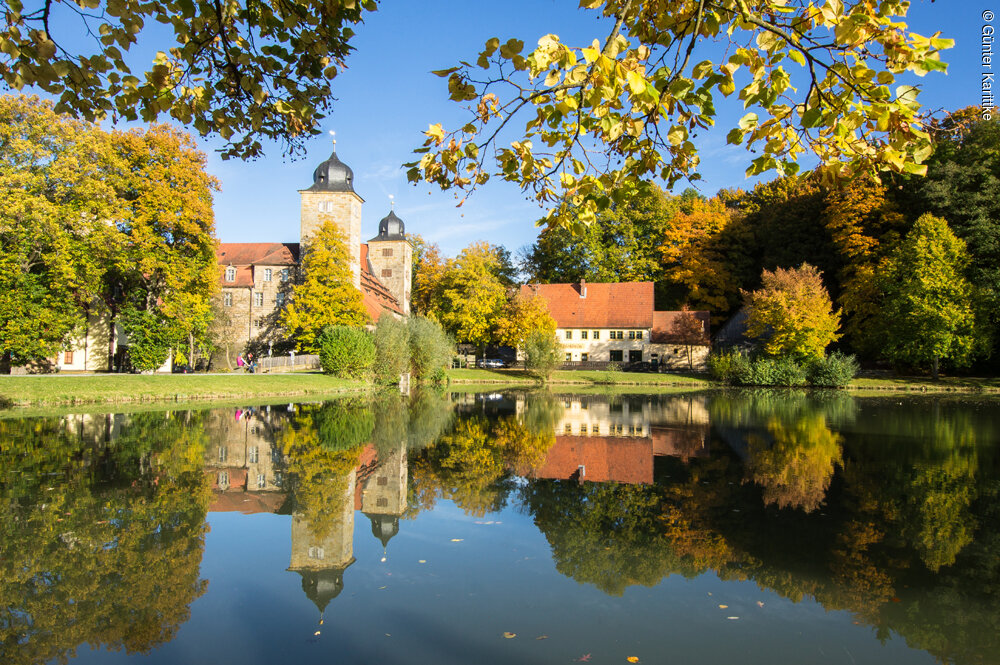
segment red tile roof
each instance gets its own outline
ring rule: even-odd
[[[223,492],[215,491],[209,507],[209,512],[240,512],[244,514],[267,513],[277,513],[287,498],[286,494],[278,492],[247,492],[241,489]]]
[[[220,243],[217,250],[217,257],[220,265],[294,265],[298,262],[299,252],[299,243]]]
[[[616,482],[630,484],[642,483],[650,485],[653,481],[653,445],[651,439],[634,437],[604,437],[556,436],[554,445],[549,449],[544,463],[529,473],[534,478],[562,479],[577,478],[582,481],[603,482]],[[577,477],[580,466],[585,468]]]
[[[672,327],[683,312],[677,311],[658,311],[653,313],[653,329],[651,335],[651,343],[675,344],[679,341]],[[709,344],[710,318],[710,311],[690,311],[696,318],[702,322],[704,333],[703,344]]]
[[[537,294],[546,300],[551,315],[559,328],[653,328],[654,295],[653,282],[628,282],[621,283],[545,284],[529,284],[521,287],[522,294],[529,296]]]

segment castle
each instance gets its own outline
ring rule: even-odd
[[[354,172],[338,158],[335,147],[329,158],[314,169],[312,186],[300,191],[300,243],[221,243],[217,251],[220,273],[221,309],[228,317],[229,343],[239,349],[248,346],[265,346],[283,339],[278,320],[281,308],[289,294],[300,264],[302,249],[308,246],[310,237],[326,222],[332,221],[347,239],[354,286],[361,291],[364,305],[373,323],[386,311],[399,318],[409,315],[412,274],[412,247],[406,238],[404,222],[392,211],[380,221],[377,235],[366,243],[361,242],[361,223],[363,199],[354,189]]]
[[[278,322],[282,307],[291,294],[301,262],[302,249],[308,246],[309,238],[327,221],[333,221],[347,239],[354,286],[361,291],[364,305],[373,324],[384,311],[398,318],[409,316],[412,278],[412,247],[406,237],[403,221],[392,211],[380,221],[377,235],[366,243],[361,243],[361,223],[363,199],[354,189],[354,174],[350,167],[339,160],[335,147],[329,158],[314,169],[312,186],[300,191],[300,243],[220,243],[217,250],[221,287],[217,311],[224,341],[222,350],[230,364],[248,347],[263,351],[286,338]],[[123,363],[128,339],[118,325],[113,326],[105,312],[96,310],[89,315],[84,333],[50,361],[52,369],[106,371]],[[171,364],[169,359],[160,371],[170,372]]]

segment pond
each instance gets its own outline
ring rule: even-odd
[[[644,395],[428,392],[316,403],[124,413],[80,413],[24,418],[5,411],[0,426],[0,663],[281,663],[732,663],[999,663],[1000,654],[1000,403],[985,397],[857,398],[841,392],[754,391]]]

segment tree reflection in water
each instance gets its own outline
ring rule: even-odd
[[[883,637],[896,634],[942,661],[974,664],[1000,662],[1000,475],[995,404],[937,398],[893,404],[836,393],[753,391],[692,396],[554,397],[545,393],[489,401],[461,396],[453,398],[437,392],[300,406],[268,414],[266,433],[274,447],[259,473],[274,473],[279,486],[268,491],[293,514],[293,566],[320,612],[343,587],[343,568],[353,560],[353,520],[358,500],[383,546],[399,530],[400,518],[414,518],[443,499],[478,517],[513,503],[527,513],[549,542],[557,572],[616,596],[632,585],[653,586],[671,575],[693,577],[710,572],[725,580],[749,580],[794,602],[811,597],[828,609],[848,610]],[[0,421],[0,625],[0,657],[4,662],[29,663],[66,658],[84,644],[143,653],[172,638],[205,586],[198,577],[212,474],[245,463],[223,460],[218,437],[234,436],[232,413],[185,412]],[[556,449],[584,450],[588,441],[612,455],[620,447],[654,456],[649,483],[590,482],[597,474],[536,478]],[[323,562],[309,561],[311,542],[324,543],[328,556]],[[561,445],[569,424],[575,448]],[[614,419],[614,435],[598,420]],[[382,486],[380,475],[400,478]]]
[[[76,416],[0,421],[0,467],[5,471],[0,496],[0,659],[6,663],[36,663],[69,658],[81,644],[144,653],[173,638],[179,626],[189,618],[189,604],[206,590],[198,575],[204,544],[204,520],[209,500],[208,484],[200,466],[205,440],[198,414],[147,413],[128,416]]]

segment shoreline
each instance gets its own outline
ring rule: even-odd
[[[51,406],[97,406],[231,402],[312,398],[370,393],[378,389],[368,382],[340,379],[317,372],[262,374],[114,375],[110,374],[15,376],[0,376],[0,409],[11,413]],[[449,385],[463,391],[536,388],[550,387],[561,393],[569,389],[606,390],[618,392],[643,391],[724,389],[728,387],[697,376],[686,374],[650,374],[568,370],[560,370],[544,385],[521,370],[465,370],[448,370]],[[936,382],[918,377],[858,378],[844,389],[851,394],[1000,394],[1000,379],[947,377]],[[803,387],[786,389],[808,390],[813,388]],[[786,388],[758,387],[770,390]],[[756,387],[738,387],[752,390]]]

